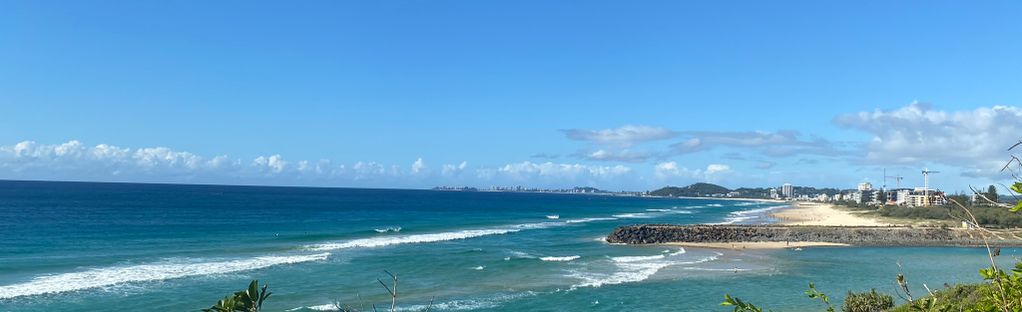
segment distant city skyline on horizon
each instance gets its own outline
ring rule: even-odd
[[[445,185],[482,187],[517,185],[540,188],[595,187],[610,190],[638,191],[705,181],[733,188],[796,185],[847,189],[865,181],[880,186],[885,176],[902,176],[901,186],[924,186],[922,170],[941,171],[929,177],[931,186],[953,193],[1009,180],[999,169],[1011,158],[1007,148],[1022,139],[1022,94],[1017,89],[1022,63],[1022,43],[1006,39],[1022,36],[1022,21],[1012,16],[1022,5],[1006,1],[977,4],[917,2],[883,3],[748,3],[742,4],[655,2],[626,4],[604,1],[577,3],[360,3],[312,2],[301,8],[271,4],[206,3],[199,12],[187,3],[139,3],[114,1],[100,5],[90,3],[10,2],[0,4],[0,64],[6,74],[0,74],[0,179],[394,188],[428,188]]]

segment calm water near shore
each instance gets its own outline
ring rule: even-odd
[[[197,311],[255,279],[268,283],[274,294],[267,304],[268,311],[324,311],[335,300],[357,305],[356,293],[368,302],[384,303],[385,291],[375,282],[387,269],[401,276],[401,301],[406,309],[422,308],[435,295],[436,310],[509,311],[617,311],[623,309],[700,311],[715,310],[726,292],[781,311],[800,311],[820,307],[801,293],[810,281],[837,299],[847,290],[877,290],[894,293],[894,275],[902,270],[919,293],[923,293],[922,282],[935,289],[948,283],[980,281],[977,270],[984,265],[984,250],[973,248],[808,248],[802,251],[786,250],[733,251],[655,246],[626,246],[606,244],[602,239],[618,225],[644,223],[754,223],[767,221],[766,213],[782,206],[772,203],[691,199],[660,199],[578,195],[354,189],[74,183],[0,181],[0,311],[96,311],[122,309]],[[1019,249],[1004,249],[1002,262],[1019,255]]]

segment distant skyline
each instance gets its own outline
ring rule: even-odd
[[[612,190],[642,190],[707,181],[729,187],[799,185],[853,189],[860,181],[882,186],[884,173],[903,176],[902,186],[922,186],[922,168],[940,171],[929,178],[932,186],[952,192],[1008,180],[999,170],[1010,156],[1006,149],[1022,138],[1022,50],[1021,3],[906,1],[891,3],[744,2],[722,3],[572,1],[460,2],[347,2],[315,1],[292,4],[181,1],[172,3],[11,1],[0,6],[0,179],[424,188],[442,185],[486,187],[518,185],[549,188],[591,186]]]

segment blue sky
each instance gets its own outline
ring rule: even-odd
[[[770,186],[785,183],[849,188],[862,181],[882,182],[882,168],[905,177],[904,184],[921,185],[921,167],[941,170],[933,184],[954,191],[1005,179],[996,172],[1009,156],[1005,149],[1022,137],[1022,92],[1018,91],[1022,62],[1022,22],[1016,17],[1021,5],[1010,2],[877,2],[487,1],[331,1],[291,3],[217,2],[94,2],[8,1],[0,6],[0,178],[160,182],[400,187],[521,185],[547,187],[583,185],[633,190],[706,181],[732,186]]]

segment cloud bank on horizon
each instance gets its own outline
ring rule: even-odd
[[[704,131],[643,125],[627,125],[611,129],[560,129],[566,139],[584,144],[582,148],[565,154],[574,160],[554,162],[563,151],[541,151],[532,156],[543,160],[493,164],[472,160],[433,165],[420,157],[410,157],[407,164],[385,164],[369,161],[338,163],[328,160],[290,160],[276,154],[244,159],[223,155],[205,156],[166,147],[122,147],[105,144],[90,145],[74,140],[62,143],[46,144],[29,141],[0,146],[0,179],[23,179],[107,181],[380,187],[427,187],[439,185],[562,187],[589,185],[614,189],[640,189],[668,184],[711,182],[734,186],[765,185],[776,182],[763,177],[771,175],[799,177],[821,162],[838,163],[853,169],[851,175],[867,176],[882,168],[899,168],[908,172],[927,166],[935,166],[956,173],[961,180],[992,182],[1007,178],[1000,170],[1009,156],[1006,148],[1019,140],[1022,133],[1022,109],[1010,106],[981,107],[972,110],[946,111],[922,103],[913,103],[896,109],[867,111],[837,115],[832,122],[839,128],[853,130],[863,138],[859,140],[837,140],[809,135],[793,130],[755,131]],[[686,156],[702,153],[717,155],[712,162],[686,162]]]

